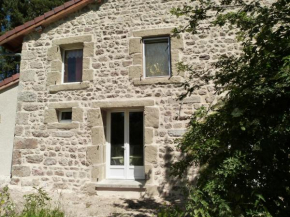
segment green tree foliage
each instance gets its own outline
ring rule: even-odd
[[[0,7],[1,11],[0,16],[0,22],[1,30],[0,35],[4,34],[5,32],[10,30],[45,13],[62,4],[67,1],[65,0],[7,0],[0,0]],[[0,81],[5,78],[15,74],[18,70],[20,59],[19,57],[13,57],[1,56],[1,54],[10,52],[5,49],[1,47],[0,52]]]
[[[3,0],[2,7],[2,12],[4,12],[5,13],[0,15],[4,17],[4,21],[0,23],[4,31],[6,31],[16,27],[16,26],[24,24],[24,23],[33,19],[43,14],[64,3],[67,0],[12,0],[14,1],[8,0]],[[6,18],[9,17],[8,19]],[[2,33],[3,35],[3,30]]]
[[[201,86],[213,82],[218,94],[226,94],[219,102],[208,109],[203,108],[193,115],[188,132],[180,141],[179,148],[186,156],[180,161],[173,165],[173,175],[182,177],[185,171],[194,165],[200,167],[197,184],[189,188],[187,201],[181,213],[173,209],[160,213],[160,216],[277,216],[285,217],[289,216],[290,208],[290,75],[290,0],[278,0],[269,6],[261,5],[261,1],[224,0],[219,2],[207,0],[190,1],[197,2],[195,6],[186,5],[182,7],[173,9],[172,13],[178,16],[186,16],[190,23],[182,29],[176,29],[176,33],[184,31],[196,33],[202,21],[213,18],[212,26],[226,26],[237,29],[237,35],[243,48],[241,56],[224,56],[214,64],[216,71],[215,75],[202,71],[194,71],[190,65],[179,64],[179,69],[190,72],[193,78],[199,78],[199,84],[192,80],[184,84],[188,95]],[[217,12],[211,17],[213,11]]]

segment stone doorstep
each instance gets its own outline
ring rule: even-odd
[[[96,190],[99,191],[132,191],[145,192],[146,188],[145,187],[145,180],[110,180],[106,179],[108,180],[103,180],[97,183],[96,186]]]

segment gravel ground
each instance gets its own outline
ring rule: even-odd
[[[52,192],[49,192],[49,194],[52,199],[52,204],[59,204],[65,212],[68,217],[92,217],[119,216],[123,217],[132,216],[143,217],[156,216],[158,209],[167,202],[159,197],[150,198],[143,195],[143,196],[136,192],[102,192],[97,195],[90,196],[85,194],[76,194],[75,192],[63,191],[56,191]],[[23,206],[23,195],[27,194],[32,193],[32,190],[27,188],[10,188],[10,193],[12,198],[16,204],[17,209],[21,210]]]

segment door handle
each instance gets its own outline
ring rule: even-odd
[[[125,146],[121,146],[121,148],[125,149]]]

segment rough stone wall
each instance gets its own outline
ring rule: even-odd
[[[92,129],[90,125],[90,111],[94,109],[93,102],[101,100],[122,100],[147,99],[154,100],[154,106],[159,112],[159,126],[152,129],[152,142],[157,148],[154,153],[157,157],[155,161],[151,161],[150,172],[151,185],[158,186],[158,192],[169,192],[171,188],[168,176],[168,170],[171,162],[177,159],[180,154],[176,148],[174,140],[184,133],[191,114],[202,105],[207,105],[214,100],[213,90],[212,86],[206,86],[181,103],[175,100],[184,91],[180,84],[160,84],[134,85],[132,79],[129,78],[129,69],[133,64],[133,57],[129,53],[129,39],[133,37],[133,31],[174,27],[184,24],[184,20],[175,18],[169,12],[172,7],[185,3],[187,0],[172,0],[168,1],[160,0],[109,0],[101,5],[92,4],[82,10],[52,24],[40,34],[34,33],[27,36],[23,45],[21,68],[20,92],[18,98],[17,119],[16,123],[13,162],[13,177],[10,184],[21,186],[38,186],[50,188],[59,188],[77,191],[85,189],[88,184],[92,182],[92,166],[88,160],[87,155],[88,147],[92,146]],[[48,84],[48,75],[53,69],[47,53],[52,47],[53,40],[82,35],[92,35],[93,54],[87,58],[89,67],[93,73],[92,81],[86,82],[87,87],[76,90],[50,92]],[[211,63],[217,60],[219,55],[238,52],[238,46],[235,42],[233,32],[216,29],[202,29],[198,35],[182,34],[184,49],[179,49],[179,60],[192,64],[197,69],[209,68]],[[68,102],[78,103],[76,109],[80,110],[79,116],[71,127],[53,127],[45,122],[51,103]]]

